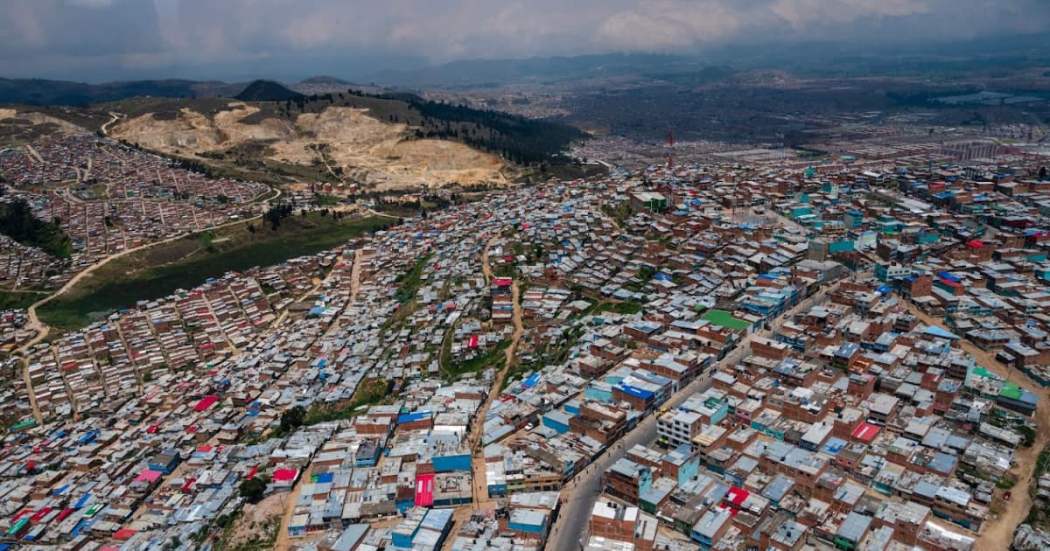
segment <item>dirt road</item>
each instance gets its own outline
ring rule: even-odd
[[[294,515],[295,506],[301,491],[302,487],[310,478],[305,471],[300,474],[300,478],[291,492],[283,497],[284,512],[281,520],[281,524],[273,547],[274,551],[286,551],[291,547],[292,543],[288,533],[288,528]]]
[[[28,320],[25,327],[35,331],[37,335],[14,351],[14,354],[23,354],[47,337],[51,328],[41,322],[37,314],[37,309],[43,305],[66,293],[84,278],[88,276],[98,269],[112,261],[142,250],[178,240],[198,232],[191,232],[187,234],[182,234],[174,236],[106,256],[77,274],[64,285],[54,293],[31,305],[27,310],[27,316]],[[42,422],[42,417],[36,399],[35,393],[28,374],[29,358],[25,357],[23,361],[23,376],[29,400],[38,423]],[[262,218],[262,214],[249,218],[225,223],[203,231],[213,231],[238,224],[242,224]],[[279,188],[274,200],[280,198],[281,192]]]
[[[108,127],[118,120],[120,120],[124,115],[119,113],[109,112],[108,114],[112,117],[110,121],[107,122],[102,125],[100,130],[103,135],[108,135]]]
[[[1034,418],[1037,424],[1035,443],[1030,447],[1018,447],[1015,451],[1015,465],[1010,472],[1017,476],[1017,482],[1012,490],[1012,498],[1009,502],[1001,500],[1001,491],[996,502],[1001,510],[997,519],[987,519],[975,542],[975,551],[997,551],[1009,548],[1016,528],[1024,521],[1032,505],[1032,499],[1027,491],[1033,480],[1033,474],[1037,456],[1050,440],[1050,397],[1046,390],[1018,370],[1005,368],[992,354],[979,348],[968,341],[962,339],[961,344],[962,349],[975,357],[980,365],[1000,376],[1037,395],[1039,400]],[[949,330],[940,322],[909,303],[905,303],[911,313],[917,316],[923,323]]]

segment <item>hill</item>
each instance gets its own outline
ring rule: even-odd
[[[277,82],[266,80],[256,80],[234,97],[242,101],[284,101],[301,99],[303,95],[289,89]]]
[[[195,81],[174,79],[129,81],[94,84],[66,81],[35,79],[10,79],[0,78],[0,103],[19,104],[41,106],[82,106],[98,103],[119,101],[134,97],[191,98],[231,96],[246,87],[243,83],[229,83],[214,81]]]
[[[323,75],[303,79],[298,84],[307,85],[332,85],[347,86],[351,84],[351,82],[335,77]]]

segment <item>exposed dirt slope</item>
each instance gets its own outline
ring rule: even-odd
[[[500,159],[456,142],[440,140],[407,140],[410,128],[404,124],[384,123],[368,115],[367,110],[348,107],[329,107],[319,113],[302,113],[293,122],[274,117],[252,117],[250,124],[243,121],[259,112],[259,107],[232,100],[227,108],[210,117],[186,107],[175,114],[156,116],[151,113],[120,121],[108,129],[111,137],[141,144],[146,148],[183,156],[195,156],[204,153],[225,151],[238,146],[257,144],[266,146],[262,155],[274,161],[308,166],[326,163],[342,169],[343,178],[382,190],[407,187],[436,186],[454,182],[466,185],[491,182],[506,183],[501,171],[505,167]]]

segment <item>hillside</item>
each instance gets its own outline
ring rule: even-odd
[[[300,99],[304,96],[289,89],[277,82],[266,80],[256,80],[234,97],[239,100],[244,101],[283,101]]]
[[[128,100],[129,114],[122,111],[122,103],[106,104],[105,109],[123,116],[108,128],[109,136],[155,151],[191,160],[196,164],[212,167],[218,174],[265,181],[322,181],[360,185],[369,190],[411,189],[457,183],[467,185],[508,182],[505,171],[513,171],[498,157],[450,140],[415,137],[416,132],[403,122],[391,120],[390,116],[353,103],[346,95],[341,102],[303,99],[280,102],[244,102],[228,100],[158,100],[154,101]],[[387,102],[404,108],[405,103]]]
[[[97,103],[118,101],[134,97],[190,98],[222,96],[228,96],[236,93],[244,88],[244,84],[216,82],[201,82],[185,80],[149,80],[90,84],[77,82],[35,79],[8,79],[0,78],[0,103],[21,104],[43,106],[81,106]]]

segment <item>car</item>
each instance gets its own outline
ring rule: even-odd
[[[1004,502],[1005,501],[1010,501],[1012,496],[1012,492],[1008,490],[1003,495]]]
[[[535,426],[531,423],[528,423],[526,426],[526,430],[529,431],[531,431],[534,427]]]

